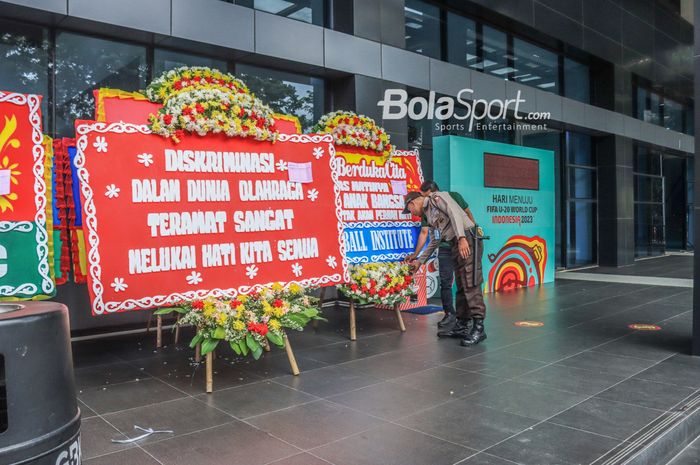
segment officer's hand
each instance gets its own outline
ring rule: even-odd
[[[417,260],[413,259],[409,264],[410,269],[411,273],[413,273],[417,272],[421,265],[421,263]]]
[[[404,258],[404,262],[407,263],[409,263],[415,260],[416,258],[416,254],[414,253],[410,253]]]
[[[459,246],[459,252],[462,258],[466,260],[470,255],[471,253],[468,241],[467,241],[466,237],[461,237],[459,240],[458,248]]]

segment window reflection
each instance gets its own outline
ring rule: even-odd
[[[275,111],[281,113],[294,115],[298,117],[304,130],[309,130],[322,115],[324,111],[324,100],[323,81],[317,78],[240,64],[236,69],[237,74],[257,97],[261,99]]]
[[[318,25],[324,25],[324,0],[223,0],[229,3],[234,3],[239,5],[305,22]]]
[[[595,236],[597,214],[596,211],[597,204],[592,202],[571,201],[569,205],[569,221],[568,238],[567,263],[568,267],[585,265],[597,262]]]
[[[435,58],[440,59],[440,11],[438,7],[418,0],[406,0],[404,9],[405,13],[405,31],[406,49],[418,53]]]
[[[49,46],[47,29],[11,22],[0,21],[0,73],[0,90],[13,91],[42,95],[42,113],[45,129],[48,121],[48,54]]]
[[[198,66],[214,68],[224,72],[228,69],[226,61],[187,53],[161,49],[155,49],[154,53],[153,74],[155,78],[166,71],[184,66]]]
[[[559,94],[558,61],[558,57],[556,54],[516,38],[513,43],[514,57],[514,66],[507,72],[512,72],[513,80],[525,84],[536,87],[543,90]]]
[[[145,88],[148,72],[146,57],[146,47],[117,42],[60,31],[56,40],[56,78],[55,95],[56,133],[61,136],[71,136],[74,132],[74,119],[92,119],[94,115],[94,105],[93,90],[105,87],[120,89],[128,91],[136,91]]]
[[[475,69],[499,76],[506,79],[509,73],[513,69],[508,67],[507,34],[487,26],[483,26],[481,54],[478,60],[469,66]]]
[[[447,41],[448,61],[452,63],[467,67],[478,62],[477,52],[476,29],[476,25],[474,21],[459,15],[449,12],[447,16]]]
[[[588,66],[565,57],[564,62],[564,78],[565,96],[579,101],[585,103],[590,103],[590,74]]]

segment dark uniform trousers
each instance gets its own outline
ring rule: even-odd
[[[455,305],[456,309],[456,317],[461,321],[466,321],[472,318],[484,319],[486,310],[483,298],[482,285],[483,281],[482,264],[483,247],[480,240],[478,244],[478,252],[475,243],[476,240],[474,230],[466,231],[466,236],[469,244],[471,253],[467,259],[462,258],[459,252],[458,242],[456,239],[452,241],[452,256],[454,267],[454,271],[457,288]]]

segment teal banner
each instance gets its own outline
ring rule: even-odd
[[[495,292],[554,281],[555,253],[555,208],[554,155],[552,151],[454,136],[441,136],[433,139],[433,155],[434,177],[441,190],[459,192],[465,198],[477,222],[489,239],[484,241],[483,266],[486,292]]]

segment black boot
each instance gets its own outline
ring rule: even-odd
[[[472,320],[470,319],[465,321],[457,320],[455,324],[450,328],[445,328],[438,331],[437,336],[442,337],[458,338],[463,339],[469,337],[472,329]]]
[[[445,315],[440,322],[437,323],[438,328],[442,328],[452,326],[456,321],[456,317],[454,314],[450,313],[445,313]]]
[[[460,343],[461,346],[470,347],[475,345],[487,338],[484,327],[483,319],[474,318],[472,328],[470,332]]]

